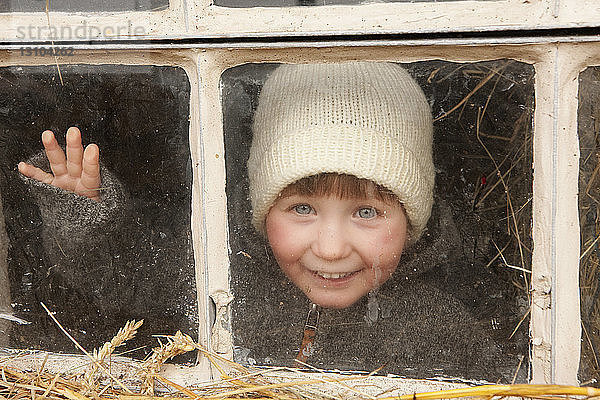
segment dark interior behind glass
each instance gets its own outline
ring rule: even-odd
[[[434,209],[426,233],[413,248],[403,254],[395,275],[378,290],[347,309],[321,311],[314,354],[306,361],[316,368],[370,371],[381,368],[380,372],[420,378],[443,376],[484,379],[507,383],[528,381],[528,348],[529,272],[531,265],[532,133],[534,102],[534,70],[532,65],[510,60],[462,64],[442,61],[428,61],[403,64],[421,85],[432,108],[434,119],[434,160],[437,172]],[[251,226],[246,163],[252,135],[250,127],[261,86],[276,64],[246,64],[224,71],[222,79],[232,291],[234,295],[232,319],[236,361],[246,364],[292,365],[299,348],[310,304],[305,295],[288,280],[278,267],[267,243]]]
[[[198,323],[193,252],[190,227],[192,174],[189,144],[189,116],[190,84],[184,70],[177,67],[106,65],[61,65],[62,84],[55,66],[19,67],[0,67],[0,190],[8,240],[8,268],[12,306],[10,313],[30,324],[10,323],[10,347],[75,352],[73,345],[48,317],[39,303],[43,301],[80,344],[90,351],[112,338],[128,319],[146,320],[137,339],[128,344],[128,349],[145,346],[130,355],[142,358],[158,342],[151,335],[174,334],[178,329],[197,338]],[[65,132],[69,126],[79,126],[84,144],[97,143],[103,168],[123,187],[123,194],[113,199],[118,205],[118,213],[84,233],[71,227],[83,226],[95,216],[87,214],[86,207],[65,210],[77,195],[69,193],[55,195],[48,191],[38,191],[21,178],[16,166],[42,151],[41,134],[46,128],[54,131],[60,144],[64,145]],[[53,221],[60,229],[52,229],[43,221]],[[110,189],[111,182],[103,178],[104,191]]]

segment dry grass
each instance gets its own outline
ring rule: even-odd
[[[127,341],[133,338],[143,323],[143,320],[139,321],[132,320],[127,322],[124,327],[120,329],[116,336],[109,342],[107,342],[98,350],[94,350],[92,356],[96,361],[86,372],[83,380],[85,385],[89,391],[93,392],[98,390],[98,373],[99,365],[104,365],[106,360],[110,358],[116,348],[122,345]]]
[[[527,297],[527,303],[531,304],[530,292],[531,260],[531,235],[532,195],[526,196],[524,188],[528,185],[531,194],[531,183],[527,183],[527,177],[531,176],[532,118],[533,109],[525,102],[522,111],[515,116],[512,131],[508,130],[492,134],[481,132],[486,118],[499,118],[493,111],[499,101],[494,97],[499,93],[499,83],[514,82],[516,91],[522,84],[512,81],[508,73],[513,60],[504,60],[471,71],[474,76],[483,76],[472,90],[447,112],[435,119],[440,120],[461,109],[461,115],[466,105],[476,97],[471,107],[478,109],[474,121],[474,136],[482,151],[481,158],[481,168],[485,170],[484,176],[487,183],[482,185],[475,194],[472,204],[473,212],[481,216],[489,214],[498,218],[488,218],[500,229],[500,224],[505,223],[504,235],[498,235],[490,241],[497,252],[487,260],[486,269],[494,265],[500,265],[507,270],[502,279],[510,281],[519,292]],[[526,321],[531,311],[529,306],[522,314],[507,340],[511,340]],[[465,141],[471,140],[466,136]],[[472,133],[468,131],[467,136]]]
[[[136,371],[140,380],[125,388],[110,375],[102,374],[101,369],[93,367],[110,361],[114,349],[133,337],[143,322],[130,321],[115,337],[98,351],[93,352],[94,361],[92,369],[84,374],[53,374],[45,370],[45,361],[38,369],[31,371],[18,370],[6,365],[13,357],[0,358],[0,400],[32,399],[75,400],[100,400],[119,399],[123,400],[186,399],[202,400],[215,399],[342,399],[331,394],[331,385],[339,385],[350,390],[355,398],[387,400],[445,399],[469,397],[482,397],[490,399],[510,396],[545,399],[587,398],[600,396],[600,389],[593,388],[553,385],[486,385],[439,391],[391,396],[374,396],[363,393],[358,389],[368,376],[338,376],[302,373],[295,369],[285,368],[257,369],[244,367],[209,351],[181,332],[165,337],[166,344],[160,344]],[[215,370],[219,372],[221,378],[207,383],[186,387],[173,382],[159,374],[162,365],[168,359],[188,351],[197,351],[209,360]],[[275,370],[284,372],[283,376],[268,375]],[[155,390],[155,383],[160,384],[160,390]],[[289,377],[285,377],[285,371],[291,372]],[[137,368],[133,362],[130,368]]]

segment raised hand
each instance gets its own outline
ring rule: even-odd
[[[84,151],[81,141],[81,132],[77,127],[72,127],[67,130],[66,141],[66,158],[52,131],[47,130],[42,133],[42,140],[52,173],[48,173],[32,165],[22,162],[18,163],[18,170],[24,175],[28,177],[92,199],[100,202],[100,188],[101,182],[99,162],[99,149],[97,145],[93,144],[88,145]]]

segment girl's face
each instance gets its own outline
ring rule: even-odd
[[[370,291],[380,286],[390,277],[397,267],[407,237],[407,217],[400,203],[389,204],[376,199],[342,199],[332,196],[291,195],[277,200],[266,217],[266,229],[269,242],[279,265],[285,273],[307,296],[314,303],[327,308],[344,308],[353,304]]]

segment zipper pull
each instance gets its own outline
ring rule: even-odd
[[[320,307],[316,304],[312,303],[310,308],[307,317],[304,327],[303,338],[298,354],[295,360],[295,367],[300,368],[305,367],[306,362],[310,356],[314,353],[315,347],[314,343],[316,336],[320,314]]]

